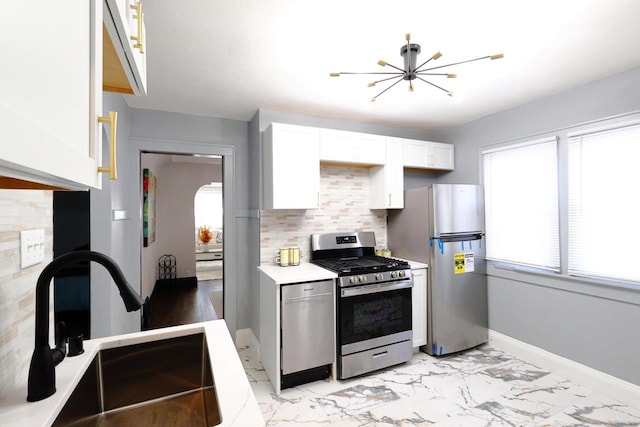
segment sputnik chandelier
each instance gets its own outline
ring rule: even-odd
[[[388,63],[382,59],[378,61],[378,65],[383,66],[388,66],[397,70],[392,72],[332,72],[329,76],[336,77],[346,74],[390,75],[388,77],[369,83],[368,87],[373,87],[382,82],[395,80],[393,83],[372,98],[370,102],[373,102],[381,95],[399,83],[404,80],[409,82],[408,90],[413,92],[413,80],[418,79],[432,86],[445,92],[450,96],[453,96],[453,92],[425,79],[424,76],[442,76],[448,78],[456,78],[457,74],[441,72],[433,72],[433,71],[456,65],[487,59],[493,60],[503,58],[503,53],[490,55],[463,61],[427,68],[423,68],[432,61],[439,59],[443,55],[438,51],[417,67],[417,57],[421,50],[420,44],[410,43],[410,34],[406,34],[406,38],[407,44],[401,47],[400,53],[404,60],[404,69]]]

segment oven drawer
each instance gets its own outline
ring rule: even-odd
[[[341,357],[340,370],[339,379],[344,379],[363,374],[411,360],[412,356],[412,340],[407,340],[401,342],[356,353]]]

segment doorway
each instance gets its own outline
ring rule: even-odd
[[[224,314],[223,306],[224,284],[224,239],[223,216],[224,212],[223,205],[223,182],[212,182],[199,188],[194,196],[194,207],[196,258],[195,270],[199,288],[207,289],[216,314],[218,318],[223,318]]]
[[[184,154],[141,152],[140,179],[144,181],[141,203],[143,207],[142,284],[142,295],[149,295],[146,317],[147,329],[212,320],[222,318],[224,309],[224,247],[223,232],[224,228],[223,191],[223,156],[197,156]],[[203,187],[204,193],[219,194],[219,204],[214,209],[209,202],[203,203],[197,195]],[[202,241],[200,234],[206,230],[206,242]],[[167,258],[174,264],[167,269]],[[209,258],[219,255],[219,259],[213,260]]]

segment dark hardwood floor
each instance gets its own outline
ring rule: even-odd
[[[223,318],[217,314],[212,303],[212,293],[222,290],[223,280],[206,280],[197,282],[197,286],[182,286],[170,287],[164,286],[153,293],[150,302],[151,314],[148,329],[153,329],[171,326],[187,324]],[[220,299],[222,292],[217,292]]]

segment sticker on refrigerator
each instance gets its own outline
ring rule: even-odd
[[[472,272],[474,271],[474,252],[466,252],[462,253],[454,253],[454,274],[462,274]]]

